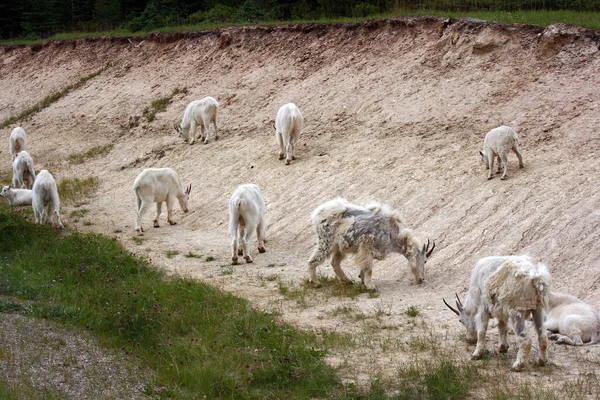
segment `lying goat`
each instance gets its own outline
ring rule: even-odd
[[[544,310],[548,304],[548,295],[551,276],[544,264],[536,263],[528,256],[503,256],[499,257],[486,257],[479,260],[474,267],[470,280],[470,285],[464,307],[457,294],[456,310],[444,300],[445,304],[460,317],[460,322],[466,327],[466,340],[477,345],[471,359],[479,359],[485,354],[486,334],[489,318],[497,318],[500,337],[499,352],[503,353],[508,350],[507,331],[507,323],[511,324],[518,338],[518,349],[517,358],[511,368],[515,371],[521,371],[531,349],[531,342],[525,323],[527,316],[532,315],[539,341],[539,364],[544,365],[547,361],[547,336],[543,325],[544,319]]]
[[[7,198],[8,202],[10,206],[17,206],[32,205],[32,190],[28,189],[17,189],[13,188],[9,185],[10,186],[3,186],[0,195],[2,197]]]
[[[552,340],[556,340],[557,344],[579,345],[590,344],[594,344],[600,342],[600,317],[595,309],[590,305],[571,295],[557,292],[551,292],[549,296],[549,307],[544,325],[546,329],[553,333],[547,336]]]

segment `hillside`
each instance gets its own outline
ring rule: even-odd
[[[276,312],[299,327],[354,332],[359,325],[331,313],[343,303],[369,314],[384,307],[386,334],[404,336],[407,307],[417,306],[428,332],[467,358],[471,350],[458,335],[463,329],[441,299],[465,294],[472,265],[487,255],[529,254],[548,264],[555,286],[600,307],[600,73],[600,36],[597,31],[560,25],[544,28],[522,25],[503,25],[426,17],[349,24],[235,27],[196,33],[155,34],[144,38],[104,38],[54,42],[36,46],[10,46],[0,49],[0,120],[10,117],[104,67],[102,73],[19,125],[25,128],[36,169],[49,168],[57,179],[96,176],[101,186],[86,206],[88,226],[70,216],[74,204],[63,204],[63,222],[72,228],[102,232],[119,238],[133,252],[146,255],[167,270],[206,281],[250,299],[258,307]],[[363,294],[357,300],[319,297],[318,293],[302,303],[283,298],[277,285],[299,286],[307,276],[306,261],[315,244],[308,216],[317,205],[339,195],[357,203],[377,200],[399,210],[420,239],[433,238],[437,247],[426,267],[425,284],[413,284],[403,257],[395,254],[375,264],[373,278],[380,291],[377,298]],[[164,210],[160,229],[150,228],[152,212],[145,217],[147,232],[140,245],[134,238],[134,203],[131,185],[143,167],[168,167],[177,170],[184,184],[193,183],[189,214],[176,213],[177,226],[168,226]],[[227,206],[230,193],[241,183],[259,184],[267,204],[267,254],[258,254],[253,241],[254,263],[227,269],[230,259]],[[515,155],[511,154],[507,181],[488,180],[478,153],[486,131],[503,124],[512,126],[519,134],[525,169],[519,169]],[[220,101],[219,140],[188,146],[173,130],[188,102],[210,95]],[[296,102],[307,121],[297,160],[288,166],[278,160],[272,120],[281,104]],[[598,364],[598,348],[577,349],[551,345],[550,358],[561,374],[532,369],[522,375],[551,385]],[[380,349],[338,358],[368,361],[352,374],[364,378],[374,371],[390,373],[404,357],[397,351]],[[168,96],[177,88],[189,91],[175,95],[167,110],[148,123],[143,114],[153,101]],[[75,165],[66,156],[111,143],[115,146],[107,155]],[[1,171],[10,174],[8,145],[0,147]],[[353,278],[359,273],[349,260],[341,266]],[[334,276],[331,268],[323,263],[318,273]],[[1,130],[5,141],[16,124]],[[190,252],[203,255],[202,259],[183,257]],[[370,366],[368,357],[377,357],[382,361]],[[497,330],[487,332],[490,343]],[[180,253],[168,258],[167,251]]]

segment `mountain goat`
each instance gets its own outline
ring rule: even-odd
[[[304,123],[303,117],[300,111],[296,105],[291,102],[280,107],[277,114],[275,124],[276,133],[275,133],[277,142],[280,148],[279,157],[280,160],[284,158],[284,153],[286,159],[285,164],[289,165],[291,161],[296,159],[295,154],[298,140],[301,134]]]
[[[544,325],[546,329],[553,333],[547,336],[552,340],[556,340],[557,344],[579,345],[590,344],[594,344],[600,342],[600,317],[597,312],[593,307],[574,296],[567,294],[556,292],[551,292],[549,296],[549,307]]]
[[[498,158],[498,174],[503,169],[501,180],[505,180],[508,162],[508,154],[510,150],[514,151],[518,158],[520,168],[524,168],[522,156],[519,150],[517,133],[511,128],[507,126],[500,126],[489,131],[484,138],[483,149],[480,153],[482,159],[485,163],[486,167],[489,171],[487,179],[489,180],[493,178],[493,171],[494,159]]]
[[[159,227],[158,219],[161,213],[162,206],[162,202],[167,202],[167,208],[168,222],[172,225],[177,224],[172,219],[173,207],[177,199],[184,214],[188,212],[188,200],[191,189],[191,184],[184,191],[178,176],[174,170],[170,168],[147,168],[142,171],[135,180],[133,185],[136,201],[136,231],[142,236],[144,231],[141,225],[141,219],[153,202],[155,202],[157,212],[153,222],[155,229]]]
[[[525,323],[526,318],[531,314],[537,331],[539,346],[539,364],[544,365],[547,361],[547,336],[544,327],[544,309],[548,304],[548,296],[551,276],[545,265],[533,262],[532,258],[525,256],[482,257],[476,264],[471,275],[469,288],[464,307],[457,294],[456,310],[443,300],[446,305],[460,317],[460,322],[466,327],[466,340],[477,345],[471,359],[479,359],[485,354],[486,334],[489,318],[497,318],[500,337],[498,351],[502,353],[508,351],[507,324],[511,324],[517,336],[518,344],[517,358],[511,368],[515,371],[521,371],[531,349],[531,342]]]
[[[9,185],[10,186],[3,186],[1,191],[0,196],[6,198],[10,206],[17,206],[32,205],[32,190],[26,189],[17,189],[13,188]]]
[[[34,212],[36,224],[41,224],[49,220],[51,221],[53,215],[56,216],[56,222],[59,227],[64,228],[60,218],[60,201],[56,183],[52,175],[46,170],[41,170],[37,176],[32,189],[32,207]],[[44,210],[47,205],[47,211]]]
[[[201,127],[201,135],[200,140],[207,144],[208,142],[211,122],[214,126],[215,134],[215,140],[218,140],[217,115],[219,104],[216,99],[210,97],[206,97],[200,100],[193,101],[186,107],[183,118],[181,123],[175,125],[176,131],[181,135],[184,140],[188,140],[191,133],[191,139],[189,143],[192,146],[196,141],[196,136],[197,126]]]
[[[409,262],[409,267],[417,283],[421,283],[424,278],[424,266],[436,246],[429,248],[429,239],[427,245],[422,245],[409,228],[405,227],[400,216],[388,207],[377,203],[362,205],[353,204],[342,198],[338,198],[322,204],[313,211],[311,218],[313,227],[317,240],[316,246],[308,262],[310,282],[317,285],[316,267],[326,258],[331,256],[331,264],[338,278],[343,281],[350,281],[339,265],[348,253],[357,253],[355,260],[361,270],[359,276],[367,289],[372,290],[377,289],[372,282],[373,259],[382,260],[391,252],[396,252],[404,255]]]
[[[26,146],[27,138],[25,130],[21,127],[17,127],[13,129],[10,135],[9,142],[9,149],[12,161],[14,160],[17,154],[22,151],[26,150]]]
[[[17,183],[20,188],[26,187],[28,189],[32,189],[36,176],[32,157],[30,156],[28,152],[23,150],[19,152],[14,160],[12,165],[13,171],[12,186],[17,187]]]
[[[241,241],[242,249],[242,254],[247,263],[253,262],[248,250],[248,244],[255,230],[256,231],[258,242],[258,251],[261,253],[267,252],[264,246],[265,240],[266,223],[265,216],[265,207],[263,198],[260,189],[255,184],[245,184],[239,186],[233,193],[229,202],[230,232],[232,236],[232,263],[237,265],[238,259],[238,245]]]

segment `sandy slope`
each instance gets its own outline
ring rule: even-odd
[[[3,120],[110,62],[109,68],[81,88],[21,124],[28,131],[29,147],[38,168],[49,167],[58,179],[98,176],[102,187],[87,207],[93,226],[85,228],[67,217],[73,206],[62,207],[66,224],[118,236],[133,252],[146,254],[167,270],[199,278],[249,298],[261,308],[281,312],[284,318],[301,326],[352,332],[362,329],[350,320],[330,315],[342,303],[368,314],[385,309],[382,335],[403,336],[408,325],[406,307],[417,305],[427,330],[466,358],[471,350],[458,339],[459,324],[440,299],[465,292],[472,264],[482,256],[527,253],[548,263],[556,287],[600,306],[600,160],[600,56],[598,32],[564,26],[539,27],[484,24],[463,21],[420,18],[368,22],[363,24],[238,27],[199,33],[156,35],[145,38],[81,40],[34,47],[5,47],[0,54],[0,116]],[[380,297],[353,300],[318,297],[301,304],[282,298],[272,277],[296,286],[306,277],[305,263],[314,244],[308,217],[316,205],[339,195],[357,202],[377,200],[399,209],[419,237],[434,239],[438,245],[426,268],[426,282],[418,287],[411,281],[404,259],[396,254],[376,264],[373,275]],[[146,219],[147,233],[140,246],[133,239],[134,216],[131,183],[143,167],[175,167],[185,184],[193,183],[189,215],[177,214],[178,225],[152,229],[150,214]],[[267,253],[255,256],[255,264],[239,265],[229,274],[228,198],[238,183],[257,183],[265,195],[269,223]],[[511,154],[508,181],[487,181],[478,154],[485,132],[504,123],[518,131],[526,169],[519,170],[515,156]],[[220,141],[190,146],[181,142],[172,127],[189,101],[210,95],[220,100]],[[307,120],[297,160],[287,167],[279,160],[271,123],[280,104],[296,102]],[[598,363],[598,348],[577,349],[552,346],[549,354],[565,379]],[[369,355],[349,376],[364,377],[375,369],[389,374],[406,357],[401,348],[340,355],[338,361]],[[140,116],[149,103],[182,87],[187,87],[155,121],[131,127],[130,117]],[[114,142],[115,148],[105,157],[74,166],[65,161],[67,154]],[[543,369],[533,369],[522,376],[549,383],[557,377]],[[211,262],[182,257],[187,251],[216,258]],[[8,147],[1,146],[0,156],[9,170]],[[343,267],[354,278],[359,273],[349,261]],[[323,264],[319,273],[332,275],[331,269]],[[182,253],[168,260],[166,250]],[[231,36],[231,44],[222,39],[224,30]],[[8,138],[12,125],[1,134]]]

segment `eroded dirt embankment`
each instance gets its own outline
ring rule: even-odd
[[[33,47],[4,47],[0,55],[0,117],[2,121],[109,63],[109,67],[100,75],[24,122],[36,168],[50,167],[58,179],[96,175],[102,183],[97,195],[87,204],[89,227],[68,217],[73,205],[63,206],[66,224],[118,236],[132,251],[149,255],[158,265],[174,272],[203,279],[251,299],[259,307],[276,310],[298,326],[353,331],[355,324],[331,313],[342,303],[368,314],[385,307],[385,327],[401,337],[408,306],[417,306],[428,329],[454,348],[459,327],[453,315],[444,308],[441,297],[464,293],[473,263],[482,256],[527,253],[547,263],[554,277],[554,286],[600,306],[600,160],[600,56],[598,31],[558,25],[545,28],[521,25],[509,26],[426,17],[347,24],[225,28],[206,32],[154,35],[144,38],[92,39],[50,43]],[[378,200],[399,210],[419,237],[435,239],[437,247],[426,268],[426,283],[413,285],[402,257],[396,255],[376,264],[373,276],[380,293],[377,298],[310,300],[302,305],[281,299],[277,281],[296,286],[306,277],[305,263],[314,244],[308,217],[317,204],[340,195],[357,202]],[[143,167],[169,167],[176,169],[185,184],[193,183],[189,215],[177,215],[178,225],[149,230],[141,245],[132,240],[134,223],[132,182]],[[230,259],[226,203],[237,184],[253,182],[260,185],[267,203],[268,253],[255,256],[255,263],[223,272]],[[478,154],[485,132],[505,123],[518,131],[526,169],[520,170],[511,154],[507,181],[487,181]],[[180,120],[187,102],[209,95],[219,99],[219,141],[188,146],[175,135],[172,125]],[[287,167],[279,160],[271,123],[280,105],[294,101],[301,109],[307,122],[296,161]],[[106,156],[76,166],[65,161],[66,155],[113,142],[115,148]],[[150,103],[185,86],[190,92],[175,96],[167,110],[150,123],[141,116]],[[551,347],[551,359],[562,369],[579,362],[579,350]],[[189,252],[215,257],[212,263],[182,256]],[[1,147],[2,171],[11,168],[7,148]],[[387,351],[386,357],[400,363],[403,355]],[[358,271],[347,261],[343,268],[356,278]],[[591,348],[588,361],[597,363],[597,349]],[[376,366],[385,372],[394,369],[394,363]],[[166,258],[167,250],[181,252],[176,258]],[[333,274],[324,264],[319,272]],[[13,126],[2,130],[6,139]]]

